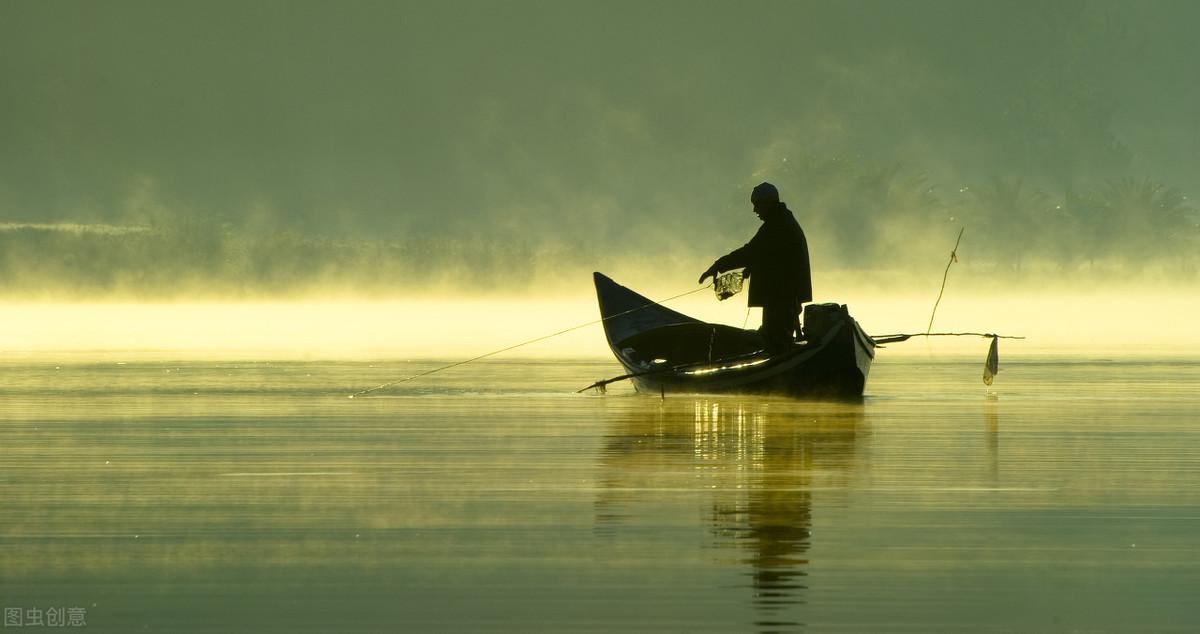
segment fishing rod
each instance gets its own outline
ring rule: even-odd
[[[1025,339],[1023,336],[1000,335],[993,333],[963,332],[947,332],[935,333],[931,332],[937,309],[943,296],[951,266],[958,261],[957,251],[966,228],[961,227],[954,246],[949,256],[949,260],[946,266],[939,292],[932,309],[930,319],[925,333],[897,334],[871,336],[876,344],[884,344],[902,342],[914,337],[957,336],[976,336],[994,339]]]
[[[927,337],[942,336],[977,336],[991,338],[1024,339],[1024,337],[971,332],[959,333],[935,333],[931,332],[937,309],[943,296],[951,266],[958,261],[957,251],[965,230],[965,225],[960,230],[946,266],[938,295],[933,306],[929,322],[925,333],[894,334],[875,336],[870,337],[877,344],[883,344],[901,342],[917,336]]]
[[[961,228],[943,274],[943,278],[925,333],[884,335],[879,337],[871,337],[876,344],[886,344],[906,341],[913,337],[921,336],[925,337],[942,336],[975,336],[987,338],[991,340],[982,378],[985,385],[990,386],[999,370],[998,351],[998,339],[1025,339],[1021,336],[1000,335],[993,333],[976,333],[972,332],[958,333],[931,333],[932,327],[937,309],[943,296],[951,266],[958,261],[957,251],[965,230],[965,226]]]
[[[637,307],[599,319],[569,327],[553,333],[528,340],[464,360],[455,362],[357,392],[348,396],[351,399],[439,372],[470,363],[521,347],[553,338],[561,335],[651,307],[708,289],[714,286],[715,281],[704,286],[657,301],[653,301]]]
[[[930,319],[927,326],[926,335],[929,335],[931,330],[936,311],[943,295],[947,280],[949,271],[952,264],[958,261],[957,250],[964,232],[965,232],[965,226],[960,228],[960,232],[956,241],[955,245],[950,254],[948,263],[944,272],[943,280],[940,288],[939,293],[932,310]]]
[[[987,338],[1008,339],[1026,339],[1022,336],[1000,335],[992,333],[978,333],[972,332],[950,333],[934,333],[926,332],[924,333],[900,334],[894,334],[875,336],[871,337],[875,343],[880,345],[905,341],[913,337],[957,336],[975,336]]]

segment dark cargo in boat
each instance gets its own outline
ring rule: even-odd
[[[823,303],[821,304],[810,304],[804,307],[804,322],[803,331],[806,340],[820,340],[832,329],[840,327],[850,317],[846,305],[831,303]]]

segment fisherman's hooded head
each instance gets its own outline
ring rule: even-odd
[[[761,218],[767,212],[777,207],[780,203],[778,190],[775,186],[767,182],[763,182],[753,188],[750,198],[754,208],[754,212]]]

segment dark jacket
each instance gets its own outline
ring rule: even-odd
[[[747,244],[718,259],[715,265],[720,272],[745,267],[750,275],[748,305],[759,307],[794,302],[798,309],[800,303],[812,301],[811,273],[806,237],[791,211],[781,202],[776,208],[764,215],[762,226]]]

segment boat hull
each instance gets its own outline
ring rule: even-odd
[[[723,393],[766,394],[819,399],[858,399],[862,395],[874,356],[875,343],[841,305],[818,305],[806,319],[807,340],[782,353],[766,354],[756,332],[702,322],[662,307],[596,272],[596,285],[609,346],[638,391],[655,394],[680,393]]]

